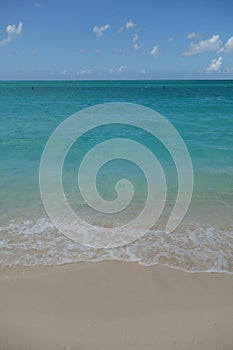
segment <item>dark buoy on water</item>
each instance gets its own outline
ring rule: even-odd
[[[162,88],[165,89],[165,88],[164,84]]]
[[[32,86],[31,89],[34,90],[34,86]]]

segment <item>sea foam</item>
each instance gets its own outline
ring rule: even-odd
[[[47,218],[41,218],[34,221],[28,220],[20,222],[12,221],[7,225],[0,227],[0,266],[25,266],[48,265],[58,265],[86,261],[96,262],[109,260],[113,260],[129,262],[136,262],[145,266],[151,266],[160,264],[192,272],[200,271],[233,273],[233,263],[232,259],[233,243],[233,231],[225,230],[218,230],[213,227],[186,227],[169,234],[161,230],[152,230],[139,239],[131,243],[117,248],[97,249],[80,244],[69,239],[59,232],[51,223]]]

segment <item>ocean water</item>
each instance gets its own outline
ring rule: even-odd
[[[83,261],[98,261],[109,260],[134,261],[147,266],[162,264],[192,272],[197,271],[210,271],[233,273],[233,81],[186,81],[18,81],[0,82],[0,266],[27,265],[52,265]],[[63,184],[66,196],[71,206],[82,218],[95,225],[98,234],[98,225],[111,227],[120,222],[125,223],[139,214],[143,207],[147,196],[146,180],[142,170],[133,163],[123,159],[115,159],[102,167],[97,179],[97,186],[101,196],[110,201],[115,199],[116,193],[115,185],[119,179],[129,178],[135,189],[134,197],[128,208],[116,214],[103,215],[89,208],[77,188],[77,175],[78,167],[86,152],[99,143],[107,140],[121,137],[135,140],[151,150],[156,155],[164,170],[167,182],[167,194],[165,207],[159,220],[146,235],[131,243],[115,248],[94,248],[72,241],[59,232],[50,220],[43,206],[39,188],[39,168],[41,156],[47,141],[54,130],[68,117],[84,108],[110,102],[122,102],[135,103],[155,110],[169,120],[181,135],[189,151],[194,168],[194,188],[190,207],[182,223],[171,233],[166,233],[165,229],[166,223],[176,200],[178,189],[176,169],[171,157],[163,145],[146,132],[137,130],[132,127],[118,124],[93,130],[86,134],[71,148],[64,163],[63,176]],[[80,224],[80,231],[85,232],[86,227]]]

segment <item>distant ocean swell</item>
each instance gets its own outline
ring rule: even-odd
[[[160,264],[192,272],[222,272],[233,274],[233,262],[232,258],[233,246],[233,231],[221,231],[211,227],[194,227],[178,229],[175,232],[168,234],[160,230],[151,230],[143,237],[127,245],[118,248],[102,249],[96,249],[85,246],[72,241],[61,234],[57,230],[46,218],[41,218],[35,221],[28,220],[23,222],[12,222],[7,226],[0,227],[0,266],[25,266],[48,265],[58,265],[86,261],[96,262],[110,260],[114,260],[128,262],[136,262],[145,266],[151,266]]]

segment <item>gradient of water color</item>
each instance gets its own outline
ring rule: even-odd
[[[150,81],[78,82],[74,81],[34,82],[11,82],[0,82],[0,143],[0,181],[1,191],[0,264],[4,266],[11,265],[61,264],[66,262],[111,260],[136,261],[145,265],[154,265],[159,263],[192,271],[215,271],[233,273],[233,136],[233,81]],[[99,175],[97,185],[102,196],[109,200],[114,199],[116,182],[123,177],[129,177],[135,187],[135,197],[128,209],[114,217],[95,213],[84,204],[76,185],[78,164],[89,149],[107,138],[124,137],[131,138],[143,144],[156,154],[159,159],[167,177],[168,189],[166,208],[160,220],[146,236],[126,246],[109,249],[94,249],[74,243],[59,233],[50,222],[43,208],[39,193],[38,176],[40,158],[47,140],[55,128],[70,115],[86,107],[105,102],[127,102],[136,103],[152,108],[166,117],[176,128],[185,141],[190,153],[194,168],[195,184],[191,206],[182,224],[172,234],[165,234],[164,227],[177,195],[177,181],[176,170],[171,158],[165,148],[148,134],[120,125],[94,130],[83,137],[70,151],[64,165],[63,182],[67,197],[75,210],[92,223],[110,226],[115,222],[132,218],[141,210],[147,194],[144,175],[134,164],[121,160],[113,161],[103,167]],[[86,227],[81,225],[79,230],[85,233]]]

